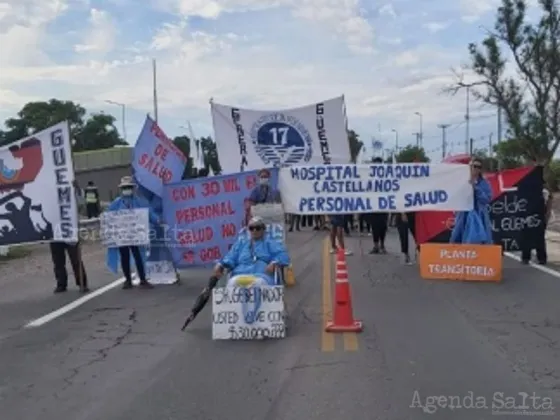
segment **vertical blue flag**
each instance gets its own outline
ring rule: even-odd
[[[158,124],[147,115],[145,123],[141,131],[134,149],[133,166],[134,174],[136,179],[139,184],[159,197],[161,197],[164,184],[177,182],[181,180],[187,160],[185,156],[165,134],[158,125]]]

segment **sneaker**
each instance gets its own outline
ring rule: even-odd
[[[374,247],[369,253],[371,255],[375,254],[379,254],[379,249],[378,247]]]
[[[345,250],[344,255],[347,256],[353,255],[353,252],[350,250]]]
[[[67,287],[62,286],[58,286],[54,289],[54,293],[56,294],[63,293],[67,291]]]
[[[336,254],[337,250],[338,249],[331,249],[330,252],[330,254]]]
[[[146,280],[144,280],[140,282],[139,287],[145,289],[153,289],[154,287],[151,283]]]
[[[125,290],[132,289],[133,287],[132,281],[130,280],[126,280],[123,284],[122,289]]]
[[[406,253],[403,257],[403,263],[406,265],[411,265],[412,263],[410,256],[407,254]]]

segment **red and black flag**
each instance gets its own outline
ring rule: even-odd
[[[486,174],[485,177],[490,184],[493,192],[493,197],[490,207],[490,213],[494,243],[501,245],[508,251],[516,251],[520,249],[521,234],[528,238],[544,234],[544,220],[545,206],[543,194],[543,166],[536,166],[507,170]],[[416,219],[416,239],[419,244],[429,242],[442,243],[449,242],[451,232],[454,225],[454,214],[450,212],[418,212]]]

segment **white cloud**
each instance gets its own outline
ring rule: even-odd
[[[0,68],[8,66],[23,66],[43,64],[48,61],[47,57],[41,49],[45,36],[47,25],[63,14],[68,8],[68,2],[64,0],[46,0],[42,1],[32,0],[5,0],[0,2]],[[0,76],[0,83],[3,81]]]
[[[368,2],[355,0],[154,0],[159,10],[175,15],[166,21],[142,3],[133,3],[142,12],[137,16],[130,9],[130,22],[121,18],[111,6],[116,0],[104,3],[103,10],[89,8],[87,0],[24,0],[4,2],[0,0],[0,117],[4,118],[15,114],[25,102],[53,97],[76,100],[91,110],[113,112],[104,102],[108,99],[127,104],[130,139],[139,128],[140,120],[152,107],[151,61],[154,56],[158,63],[159,112],[164,128],[173,136],[187,117],[192,121],[197,134],[211,134],[208,100],[213,96],[219,102],[259,108],[287,108],[345,94],[350,122],[365,138],[377,133],[378,122],[383,125],[388,140],[393,138],[389,127],[397,128],[402,136],[418,130],[418,118],[413,112],[420,111],[424,114],[425,138],[441,135],[436,124],[461,120],[464,113],[464,97],[451,98],[439,93],[452,79],[450,69],[465,60],[467,40],[459,39],[447,50],[437,43],[443,18],[429,13],[406,22],[389,2],[377,7],[375,20],[369,19],[362,7]],[[60,15],[76,11],[89,14],[89,24],[79,26],[78,46],[48,34]],[[258,10],[259,22],[265,30],[256,30],[243,12]],[[453,21],[462,26],[461,13],[456,10],[454,16],[445,17],[445,22]],[[425,44],[426,29],[432,31],[433,44]],[[60,45],[55,53],[45,48],[46,43]],[[412,0],[403,0],[397,5],[412,4]],[[149,20],[138,21],[138,16],[150,16]]]
[[[89,52],[104,54],[110,52],[114,48],[116,33],[116,28],[112,18],[106,11],[100,10],[94,8],[90,10],[89,24],[90,23],[89,32],[86,34],[82,43],[75,46],[75,51],[80,53]]]
[[[356,52],[365,53],[372,52],[373,29],[366,19],[362,16],[363,12],[359,0],[153,0],[160,9],[173,11],[186,18],[193,16],[212,19],[216,19],[224,13],[253,11],[258,10],[275,9],[281,7],[290,9],[294,16],[323,25],[346,40],[350,49]]]
[[[433,33],[436,33],[449,27],[450,23],[448,22],[428,22],[423,24],[423,27],[427,29],[429,31]]]

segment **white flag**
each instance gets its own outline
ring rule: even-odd
[[[264,167],[281,167],[303,164],[337,164],[350,162],[350,151],[346,126],[344,96],[298,108],[272,111],[249,110],[218,104],[211,102],[211,110],[215,134],[215,140],[220,161],[224,174],[260,169]]]

